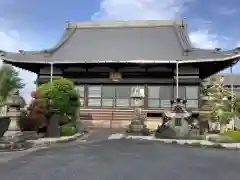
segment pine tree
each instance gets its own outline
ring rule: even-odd
[[[220,78],[219,83],[215,78],[211,78],[210,81],[211,86],[209,87],[206,86],[202,88],[202,97],[201,95],[202,104],[200,116],[201,121],[202,120],[207,120],[216,121],[220,123],[220,131],[223,132],[226,130],[226,126],[229,121],[233,116],[234,118],[235,112],[233,111],[232,113],[231,109],[233,104],[231,103],[235,102],[235,94],[233,97],[229,89],[224,87],[223,82],[224,78]]]

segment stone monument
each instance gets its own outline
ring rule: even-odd
[[[58,110],[53,108],[53,101],[49,99],[49,111],[47,115],[47,133],[46,131],[47,137],[60,137],[60,129],[59,120],[61,117],[58,111]]]
[[[29,148],[31,147],[31,143],[27,142],[26,140],[31,138],[32,139],[36,139],[37,137],[37,135],[36,134],[21,132],[21,131],[18,125],[18,121],[21,114],[21,107],[22,109],[24,105],[23,98],[21,98],[18,91],[15,92],[15,93],[10,96],[7,100],[7,116],[10,120],[10,123],[8,129],[5,133],[3,138],[1,140],[2,147],[9,150],[19,150]]]
[[[163,122],[161,126],[158,126],[156,133],[159,133],[160,136],[165,137],[182,137],[187,136],[189,135],[191,120],[191,113],[188,112],[185,107],[186,107],[187,100],[183,100],[178,98],[175,100],[171,100],[171,109],[163,112],[164,115]]]
[[[136,88],[134,88],[132,93],[131,94],[132,106],[134,107],[134,111],[132,119],[130,124],[127,130],[128,133],[139,133],[144,135],[148,135],[149,134],[149,130],[144,123],[146,119],[146,115],[142,112],[144,96],[144,93],[142,93],[140,88],[138,87]]]
[[[17,123],[19,116],[20,118],[21,112],[22,100],[20,96],[18,91],[17,91],[7,99],[7,105],[8,109],[7,111],[7,115],[10,119],[10,124],[7,132],[5,133],[8,135],[13,135],[19,132],[20,131],[19,127]]]

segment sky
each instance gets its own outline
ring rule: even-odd
[[[75,21],[95,21],[118,20],[165,20],[184,19],[188,25],[190,38],[195,47],[210,49],[212,48],[231,49],[240,46],[240,24],[239,20],[240,12],[240,1],[236,0],[145,0],[50,0],[0,0],[0,49],[8,51],[27,50],[40,50],[50,48],[55,45],[60,38],[66,25],[66,20]],[[25,88],[21,90],[21,94],[25,97],[27,101],[30,99],[30,94],[35,88],[34,82],[37,76],[30,72],[19,69],[20,75],[26,84]],[[233,69],[235,73],[240,72],[240,65],[236,65]],[[228,68],[225,72],[229,71]]]

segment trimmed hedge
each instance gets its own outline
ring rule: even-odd
[[[75,134],[76,133],[77,133],[76,127],[72,124],[65,124],[67,125],[62,125],[60,128],[60,132],[61,136],[71,136]]]

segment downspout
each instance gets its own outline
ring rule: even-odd
[[[180,98],[179,97],[179,62],[177,59],[176,64],[176,99]]]
[[[50,80],[51,84],[53,80],[53,64],[55,63],[51,62],[50,65]]]

